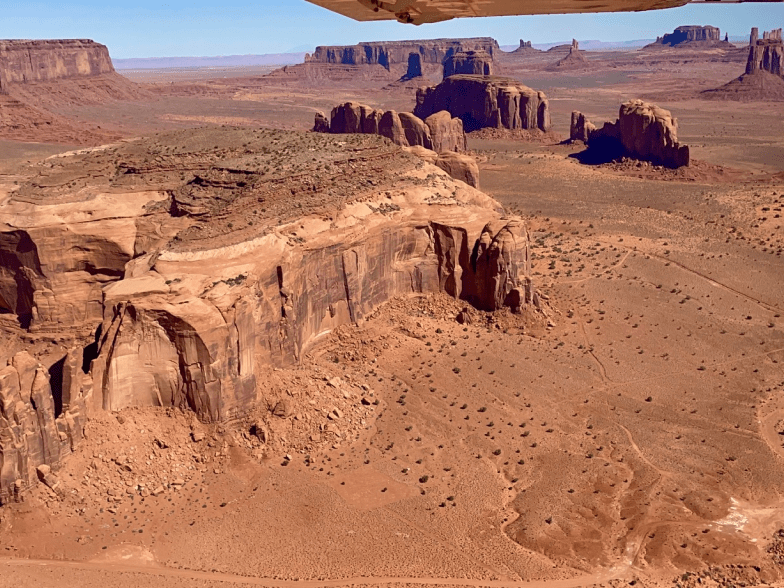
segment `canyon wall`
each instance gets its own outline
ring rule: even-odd
[[[95,76],[115,72],[111,61],[107,47],[91,40],[0,40],[0,87],[10,83],[41,82],[72,78]]]
[[[549,102],[545,94],[531,89],[512,79],[490,76],[466,75],[454,75],[447,78],[437,86],[421,88],[417,91],[417,103],[413,113],[423,119],[436,112],[444,110],[461,119],[465,130],[468,132],[482,128],[537,129],[547,132],[550,128]]]
[[[370,42],[360,43],[353,46],[319,46],[312,55],[306,57],[306,61],[311,62],[358,65],[365,64],[380,64],[388,69],[390,65],[408,63],[409,53],[419,53],[423,63],[433,63],[442,64],[447,57],[457,52],[476,50],[484,51],[493,56],[500,49],[497,41],[488,37],[479,38],[422,40],[404,41]]]

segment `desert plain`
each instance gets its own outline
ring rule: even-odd
[[[171,305],[193,304],[187,272],[215,272],[215,304],[244,281],[222,274],[221,261],[203,270],[210,249],[230,250],[285,225],[289,247],[320,248],[315,218],[338,224],[354,203],[389,198],[385,219],[442,198],[469,212],[474,225],[486,218],[520,218],[525,226],[527,269],[538,303],[484,311],[447,292],[397,295],[315,335],[283,361],[255,361],[254,405],[214,419],[175,401],[134,402],[133,382],[110,409],[91,409],[82,424],[83,437],[53,468],[57,484],[38,482],[0,508],[0,586],[264,586],[288,588],[367,586],[577,587],[582,586],[757,586],[784,582],[784,266],[784,103],[768,95],[746,100],[708,99],[702,91],[720,87],[744,73],[747,47],[697,46],[586,52],[583,64],[553,67],[568,51],[496,53],[494,71],[548,95],[552,128],[546,132],[484,128],[467,134],[467,151],[479,164],[479,192],[378,136],[311,133],[314,116],[348,100],[404,113],[416,104],[416,86],[440,83],[440,69],[428,64],[422,80],[404,80],[405,66],[306,64],[276,70],[134,71],[90,83],[74,79],[9,86],[18,105],[0,104],[0,214],[19,223],[34,205],[42,219],[24,220],[44,237],[65,223],[74,235],[84,223],[129,219],[137,234],[161,241],[158,261],[138,262],[154,248],[137,242],[124,271],[83,266],[103,291],[97,316],[49,308],[29,317],[7,307],[0,317],[2,363],[25,351],[56,380],[70,349],[84,349],[84,375],[95,376],[97,325],[112,324],[109,300],[157,313],[150,296],[171,296]],[[617,118],[619,105],[634,98],[656,103],[678,118],[678,140],[690,146],[690,166],[672,169],[633,159],[596,163],[585,157],[585,144],[569,141],[571,111],[580,111],[597,124]],[[125,298],[121,285],[146,263],[167,279]],[[90,198],[123,194],[90,212]],[[158,336],[139,319],[139,340]],[[133,378],[131,371],[106,368],[115,378]]]

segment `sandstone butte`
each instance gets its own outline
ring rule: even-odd
[[[420,88],[417,92],[414,114],[424,119],[437,112],[444,110],[461,119],[467,132],[483,128],[527,129],[538,129],[544,132],[550,131],[550,118],[549,101],[544,93],[533,90],[514,80],[504,77],[461,74],[450,76],[436,86]]]
[[[358,323],[391,297],[441,291],[487,311],[509,305],[515,311],[539,301],[530,279],[528,234],[522,219],[505,216],[498,202],[376,135],[354,135],[349,139],[324,134],[253,130],[203,129],[184,131],[53,157],[39,164],[34,175],[0,197],[0,305],[30,331],[94,333],[95,345],[73,349],[62,363],[62,381],[57,381],[27,353],[19,353],[0,372],[0,503],[19,498],[38,476],[54,487],[59,461],[79,443],[87,414],[133,406],[173,406],[192,411],[205,423],[232,421],[252,411],[263,401],[265,369],[297,363],[314,343],[339,325]],[[218,159],[211,146],[218,143],[226,146]]]
[[[353,46],[318,46],[312,55],[306,55],[306,62],[354,65],[371,64],[378,64],[388,68],[395,64],[407,63],[411,52],[420,54],[423,63],[443,64],[444,60],[454,53],[466,51],[484,51],[492,57],[500,50],[497,40],[487,37],[478,38],[372,42],[360,43]]]
[[[86,77],[112,73],[115,71],[111,61],[107,47],[91,40],[0,40],[0,87],[7,87],[7,84],[49,81],[80,77]]]
[[[677,27],[673,33],[669,33],[657,38],[655,42],[647,47],[652,47],[658,45],[675,47],[680,45],[695,44],[710,44],[727,43],[729,46],[729,41],[722,41],[720,29],[713,26],[686,25]]]
[[[444,60],[444,67],[443,78],[458,74],[472,74],[489,76],[494,74],[494,65],[492,56],[488,53],[484,51],[466,51],[455,53]]]
[[[670,168],[678,168],[689,164],[689,146],[679,144],[677,137],[677,121],[670,112],[657,106],[638,100],[634,100],[622,104],[619,110],[619,117],[615,123],[605,123],[600,129],[588,121],[582,113],[573,111],[569,138],[586,142],[590,149],[609,160],[619,157],[626,157],[647,161]]]

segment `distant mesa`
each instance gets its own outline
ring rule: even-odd
[[[483,51],[493,56],[500,50],[497,40],[487,37],[478,38],[421,40],[378,42],[365,42],[350,46],[318,46],[312,55],[306,57],[306,63],[323,63],[353,65],[378,64],[388,69],[393,65],[407,63],[411,53],[420,53],[422,63],[443,64],[445,59],[455,53],[469,51]]]
[[[41,82],[114,73],[114,69],[107,47],[91,40],[0,40],[0,71],[3,78],[3,85],[18,83]]]
[[[579,44],[577,40],[573,39],[567,55],[548,69],[553,70],[576,69],[580,69],[585,68],[588,62],[583,53],[579,48]]]
[[[445,59],[444,66],[443,77],[446,78],[453,75],[462,74],[472,74],[488,76],[493,75],[494,71],[493,57],[488,53],[484,51],[467,51],[455,53]]]
[[[706,99],[721,100],[748,101],[784,101],[784,45],[781,28],[763,33],[762,39],[759,38],[759,28],[755,27],[751,30],[749,47],[745,73],[721,87],[701,92],[699,96]]]
[[[522,39],[520,39],[520,46],[511,53],[518,54],[532,54],[541,53],[542,51],[533,47],[531,41],[525,41]]]
[[[646,161],[670,168],[677,168],[690,165],[689,146],[680,144],[677,139],[677,121],[670,112],[655,105],[635,100],[621,104],[618,120],[614,123],[607,122],[599,129],[578,111],[572,112],[570,135],[571,140],[585,142],[588,146],[588,152],[583,158],[586,162],[601,163],[608,162],[625,157]]]
[[[731,45],[726,34],[724,40],[721,39],[720,29],[713,26],[686,25],[677,27],[673,32],[657,38],[655,42],[646,46],[646,48],[669,47],[683,47],[716,46]]]
[[[420,88],[417,92],[417,104],[413,112],[421,118],[426,118],[435,113],[444,110],[461,119],[467,132],[484,128],[540,130],[546,132],[550,130],[550,117],[549,102],[545,94],[532,89],[512,79],[502,77],[459,74],[448,77],[437,86]]]

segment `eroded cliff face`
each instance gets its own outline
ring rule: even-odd
[[[310,62],[357,65],[366,64],[379,64],[387,68],[394,64],[407,63],[411,53],[419,53],[423,63],[433,63],[442,64],[446,58],[455,53],[466,51],[485,51],[492,57],[500,49],[497,42],[491,38],[482,38],[421,40],[360,43],[353,46],[319,46],[312,55],[306,59]]]
[[[700,43],[705,44],[722,43],[720,29],[712,26],[686,25],[677,27],[673,32],[664,35],[658,38],[655,44],[674,47],[679,45]]]
[[[615,123],[606,123],[599,129],[581,113],[574,110],[571,120],[570,139],[585,141],[598,158],[609,161],[621,157],[628,157],[652,162],[657,165],[673,168],[688,166],[690,160],[689,147],[678,142],[677,137],[677,121],[670,112],[655,105],[638,100],[634,100],[622,104],[619,110],[619,116]]]
[[[33,331],[97,333],[94,350],[76,348],[63,360],[62,375],[55,379],[31,357],[12,356],[0,374],[0,491],[3,501],[18,497],[46,464],[56,469],[62,456],[79,442],[83,419],[89,412],[137,406],[173,406],[192,411],[204,422],[229,422],[255,411],[265,400],[265,375],[271,367],[296,364],[319,339],[340,325],[358,323],[391,297],[443,292],[488,311],[506,307],[518,310],[538,299],[530,281],[528,235],[522,220],[504,216],[499,203],[377,135],[335,136],[274,131],[198,129],[47,159],[33,176],[4,197],[0,223],[3,232],[0,289],[4,306]]]
[[[762,40],[758,38],[758,28],[753,28],[751,33],[749,51],[746,69],[746,74],[754,74],[758,72],[765,72],[779,76],[784,76],[784,43],[782,40],[782,29],[776,29],[769,32],[764,32]]]
[[[444,110],[461,119],[466,132],[484,128],[529,129],[538,129],[545,132],[550,129],[550,119],[549,102],[545,94],[531,89],[511,79],[501,77],[474,75],[454,75],[447,78],[438,86],[423,88],[417,91],[417,103],[413,113],[424,119],[436,112]]]
[[[21,83],[51,81],[70,78],[94,76],[115,72],[107,47],[91,40],[0,40],[0,87],[9,83]]]

